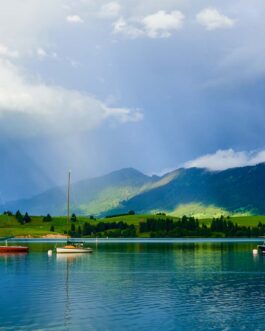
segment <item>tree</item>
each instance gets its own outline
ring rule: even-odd
[[[82,234],[81,228],[82,227],[78,226],[77,235],[79,238],[83,235]]]
[[[83,235],[92,235],[93,233],[94,231],[95,233],[95,226],[90,224],[90,223],[85,222],[83,226]]]
[[[23,217],[19,210],[18,210],[15,215],[17,221],[21,224],[25,223],[23,221]]]
[[[128,215],[135,215],[135,211],[134,210],[130,210],[128,213]]]
[[[50,230],[52,232],[56,231],[55,230],[55,229],[54,225],[51,225]]]
[[[75,233],[76,228],[75,230],[75,224],[71,224],[71,232],[74,233]]]
[[[18,219],[21,215],[22,217],[22,215],[18,209],[15,215],[16,219]]]
[[[48,215],[43,217],[43,222],[51,222],[52,220],[52,218],[50,214],[46,214]]]
[[[31,222],[31,218],[28,214],[27,212],[26,212],[23,218],[23,222],[26,223],[27,223]]]
[[[3,215],[12,216],[13,216],[13,213],[10,211],[4,211]]]
[[[101,232],[105,231],[106,227],[106,224],[103,222],[99,222],[96,226],[96,230],[97,232]]]
[[[73,213],[71,217],[71,222],[76,222],[77,220],[77,218],[75,214]]]

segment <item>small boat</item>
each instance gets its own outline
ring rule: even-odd
[[[92,248],[88,247],[85,247],[83,242],[78,242],[70,241],[68,238],[66,246],[60,247],[56,247],[56,252],[57,254],[66,253],[91,253],[93,252]],[[71,173],[69,170],[68,179],[68,183],[67,202],[67,235],[68,233],[69,224],[70,218],[70,187]]]
[[[0,241],[5,241],[5,245],[1,246],[0,247],[0,253],[27,253],[29,251],[29,247],[25,246],[8,246],[8,239],[14,238],[12,237],[3,237],[5,238],[0,238]]]
[[[24,246],[0,246],[0,253],[27,253],[29,250],[29,248]]]
[[[258,251],[263,252],[261,253],[265,254],[265,243],[264,241],[262,245],[257,245],[257,247]]]
[[[56,250],[57,253],[92,253],[93,250],[89,247],[85,247],[84,244],[85,243],[73,242],[68,242],[66,246],[62,247],[57,247]]]

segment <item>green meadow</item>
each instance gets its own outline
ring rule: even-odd
[[[21,224],[16,220],[15,216],[0,215],[0,236],[36,237],[41,237],[49,235],[60,235],[65,233],[67,226],[66,217],[52,217],[52,222],[43,222],[43,216],[31,216],[31,221],[25,224]],[[84,222],[90,223],[95,225],[102,221],[107,222],[118,222],[122,221],[130,225],[132,224],[136,226],[136,229],[139,229],[139,223],[145,221],[150,217],[159,219],[163,218],[164,219],[169,218],[177,220],[179,217],[147,214],[145,215],[128,215],[92,220],[87,217],[79,216],[76,222],[74,222],[76,228],[81,227],[82,229]],[[257,226],[260,222],[265,224],[265,216],[234,216],[230,218],[233,223],[236,223],[240,226]],[[208,226],[209,226],[211,222],[212,218],[203,218],[198,221]],[[69,222],[69,230],[73,222]],[[54,231],[50,231],[52,226],[54,227]]]

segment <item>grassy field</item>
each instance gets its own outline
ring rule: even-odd
[[[230,218],[233,222],[238,224],[240,226],[256,226],[260,222],[265,224],[265,216],[234,216]],[[203,223],[208,226],[210,225],[212,219],[211,218],[208,218],[204,219],[199,219],[200,223]]]
[[[66,231],[66,217],[53,217],[52,222],[43,222],[43,218],[39,216],[32,216],[31,222],[23,225],[19,224],[15,217],[13,216],[0,215],[0,236],[22,236],[41,237],[50,234],[64,234],[64,231]],[[165,216],[153,215],[127,215],[117,217],[100,219],[96,220],[91,220],[86,217],[78,217],[75,223],[76,229],[79,225],[82,229],[84,222],[90,222],[95,224],[101,221],[108,222],[116,222],[123,221],[129,224],[134,224],[138,229],[139,222],[144,221],[149,217],[156,218],[165,218]],[[265,216],[236,216],[231,218],[231,220],[239,225],[244,226],[256,226],[260,222],[265,224]],[[205,223],[208,227],[211,221],[209,217],[204,219],[199,219],[200,223]],[[56,231],[52,232],[50,231],[51,225],[53,225]],[[176,217],[167,216],[166,217],[177,219]]]
[[[180,217],[183,215],[190,216],[192,216],[199,219],[205,219],[214,217],[227,216],[233,216],[231,217],[240,216],[249,216],[250,214],[246,212],[237,213],[231,214],[228,210],[218,207],[214,205],[205,205],[201,203],[189,203],[185,204],[182,204],[178,205],[176,209],[168,214],[170,215]]]
[[[40,237],[49,234],[64,234],[64,231],[66,231],[66,217],[53,217],[52,222],[43,222],[43,218],[38,216],[31,216],[31,222],[26,224],[22,225],[16,220],[14,216],[0,215],[0,236],[25,236]],[[82,225],[87,218],[80,217],[75,224],[77,227]],[[53,225],[56,231],[52,232],[50,231],[51,225]]]

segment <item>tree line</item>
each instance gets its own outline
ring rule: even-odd
[[[222,216],[218,218],[213,218],[208,226],[199,222],[199,220],[193,217],[188,217],[184,215],[182,218],[176,219],[168,217],[161,213],[156,215],[162,217],[150,217],[145,220],[147,221],[141,221],[137,227],[124,221],[114,222],[105,222],[103,221],[95,222],[95,217],[88,218],[94,222],[86,222],[81,225],[78,221],[77,216],[73,213],[70,218],[71,223],[68,235],[75,237],[137,237],[138,235],[146,237],[145,233],[153,237],[211,237],[256,237],[265,235],[265,224],[259,222],[257,226],[243,226],[233,222],[229,216],[227,217]],[[14,215],[9,211],[5,211],[3,215],[14,216],[20,225],[31,223],[32,220],[31,216],[26,212],[24,215],[18,210]],[[50,231],[55,231],[55,227],[53,223],[53,217],[48,213],[47,215],[42,217],[43,222],[51,223]],[[63,232],[67,234],[67,230]]]
[[[184,216],[177,221],[169,218],[165,219],[161,218],[149,218],[144,222],[140,222],[139,227],[139,232],[142,233],[149,232],[151,237],[250,237],[265,236],[265,224],[260,223],[256,226],[241,226],[236,223],[232,222],[229,216],[225,218],[222,216],[218,218],[213,218],[208,228],[204,223],[200,224],[198,220],[193,217]]]
[[[136,227],[132,224],[130,225],[125,222],[121,221],[117,222],[98,222],[97,224],[93,224],[85,222],[83,226],[82,233],[83,236],[112,237],[136,237]]]

